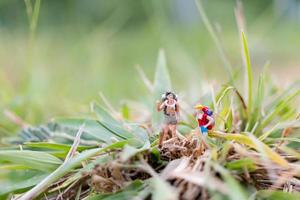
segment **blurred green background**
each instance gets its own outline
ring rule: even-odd
[[[30,21],[27,12],[31,13],[31,6],[33,11],[35,0],[0,0],[0,136],[7,136],[16,131],[19,127],[12,123],[5,111],[11,111],[28,123],[35,124],[45,122],[55,116],[77,116],[86,114],[89,110],[89,102],[99,98],[100,91],[117,107],[126,99],[140,100],[147,92],[139,77],[136,66],[140,66],[145,72],[148,77],[153,77],[157,54],[160,48],[165,48],[168,64],[176,91],[196,92],[190,86],[198,84],[203,79],[209,82],[224,83],[228,80],[224,76],[225,71],[217,49],[202,20],[194,0],[87,0],[41,0],[36,28],[30,28]],[[255,0],[247,1],[243,0],[243,5],[252,62],[255,71],[259,71],[270,60],[270,68],[274,75],[274,80],[283,86],[299,79],[300,66],[300,0]],[[216,0],[212,1],[204,0],[203,6],[217,33],[232,65],[236,69],[241,68],[242,64],[238,30],[234,13],[236,5],[236,0]]]

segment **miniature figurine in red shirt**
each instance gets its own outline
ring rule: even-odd
[[[158,101],[157,104],[157,111],[159,111],[163,110],[164,112],[164,117],[165,117],[163,129],[161,134],[160,135],[159,143],[159,147],[161,147],[162,143],[170,130],[171,133],[173,138],[176,137],[176,129],[178,121],[179,115],[179,106],[178,102],[177,95],[171,92],[167,92],[163,94],[162,97],[161,101]]]
[[[207,107],[199,104],[194,107],[196,110],[197,111],[196,116],[198,123],[200,133],[204,136],[204,140],[203,138],[201,145],[203,143],[207,148],[208,146],[205,141],[205,139],[208,133],[208,130],[210,130],[213,128],[215,121],[213,117],[213,112]]]
[[[208,132],[208,130],[211,130],[213,128],[214,124],[213,112],[207,107],[199,104],[195,106],[195,109],[203,112],[198,112],[196,117],[197,117],[198,124],[200,129],[200,131],[202,134],[202,135],[206,136]]]

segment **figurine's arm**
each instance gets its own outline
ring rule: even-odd
[[[175,111],[177,115],[177,119],[181,118],[180,117],[180,108],[178,103],[176,101],[176,104]]]
[[[198,112],[196,112],[195,111],[194,116],[196,119],[201,119],[202,118],[202,114]]]
[[[209,120],[207,124],[205,126],[206,128],[214,123],[214,118],[210,116],[207,116],[208,121]]]
[[[157,106],[156,107],[158,112],[162,110],[164,108],[165,104],[165,102],[163,102],[157,101]]]
[[[180,108],[178,103],[176,101],[176,107],[175,112],[176,110],[177,114],[179,114]]]
[[[198,118],[198,114],[199,114],[196,110],[193,114],[193,115],[197,120]]]

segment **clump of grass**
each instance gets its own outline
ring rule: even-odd
[[[138,124],[133,123],[127,117],[132,107],[128,107],[126,117],[120,119],[121,114],[109,111],[96,103],[92,103],[92,110],[96,118],[86,119],[57,119],[46,125],[25,128],[13,142],[21,145],[22,148],[12,145],[9,150],[0,150],[1,169],[5,170],[8,174],[21,173],[16,182],[5,181],[5,186],[1,188],[0,193],[3,197],[10,195],[14,198],[18,197],[22,199],[45,198],[50,199],[55,198],[102,199],[109,198],[130,199],[134,197],[160,199],[202,199],[215,198],[248,199],[255,190],[255,198],[263,198],[267,195],[278,197],[283,194],[279,192],[288,191],[287,195],[294,197],[299,197],[298,170],[298,139],[294,137],[298,133],[299,119],[281,120],[280,111],[273,111],[285,107],[293,110],[292,98],[296,97],[295,93],[284,92],[268,104],[270,109],[265,108],[266,115],[257,114],[254,128],[247,124],[253,119],[247,113],[251,113],[242,96],[235,87],[231,85],[220,90],[215,97],[218,112],[216,118],[222,118],[227,120],[217,120],[216,130],[209,132],[211,149],[202,155],[195,155],[193,140],[188,136],[194,127],[194,122],[183,121],[180,126],[185,127],[184,131],[179,131],[183,136],[177,141],[168,140],[159,152],[157,148],[157,133],[159,129],[151,125],[151,116]],[[160,65],[165,55],[160,53],[157,69],[156,80],[165,80],[167,71],[166,64]],[[156,90],[160,90],[165,84],[159,85],[162,81],[156,81],[153,92],[159,94]],[[188,112],[183,111],[182,119],[189,119]],[[23,173],[28,173],[33,176],[29,179]],[[277,134],[288,129],[288,134]],[[267,189],[278,190],[273,193]],[[246,186],[253,189],[247,191]],[[268,97],[264,96],[261,103]],[[149,112],[153,109],[150,105]],[[255,130],[250,132],[246,130]]]

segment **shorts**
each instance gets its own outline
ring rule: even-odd
[[[164,123],[168,125],[176,125],[178,123],[177,116],[175,115],[165,115],[165,118]]]
[[[208,129],[206,127],[202,126],[199,127],[201,133],[203,134],[201,135],[207,136],[208,132]]]

